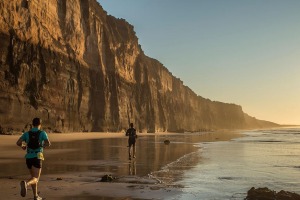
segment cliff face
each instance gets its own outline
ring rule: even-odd
[[[255,128],[271,126],[276,124],[257,120],[243,113],[242,108],[237,105],[211,101],[198,96],[175,77],[159,62],[144,55],[132,26],[122,19],[117,19],[108,15],[95,0],[5,0],[0,2],[0,125],[5,128],[13,128],[17,130],[23,130],[26,124],[30,124],[32,118],[38,116],[43,119],[44,128],[59,131],[120,131],[128,127],[128,123],[132,121],[138,130],[151,132],[160,131],[195,131],[203,129],[244,128]]]

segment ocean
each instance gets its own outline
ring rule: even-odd
[[[166,173],[167,174],[178,174],[179,167],[187,166],[190,160],[193,163],[196,159],[198,163],[192,166],[188,166],[188,170],[184,170],[181,176],[180,180],[175,181],[174,185],[180,186],[182,193],[174,197],[174,196],[169,199],[178,199],[191,200],[195,199],[212,200],[231,199],[229,200],[245,199],[248,190],[252,187],[258,188],[261,187],[267,187],[278,192],[282,190],[293,192],[300,194],[300,127],[295,128],[284,128],[268,130],[247,131],[243,132],[244,137],[240,137],[229,141],[205,142],[196,143],[193,145],[199,148],[196,152],[186,155],[162,168],[160,174]]]

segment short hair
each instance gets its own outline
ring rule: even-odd
[[[130,123],[130,127],[133,127],[133,123]]]
[[[34,126],[38,126],[41,125],[42,120],[39,118],[34,118],[32,121],[32,125]]]

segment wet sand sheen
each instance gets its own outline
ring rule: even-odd
[[[168,164],[173,162],[186,155],[198,150],[193,143],[226,140],[239,136],[235,133],[231,133],[217,132],[215,133],[171,134],[140,134],[137,143],[137,159],[130,161],[128,160],[127,139],[123,134],[114,133],[106,134],[99,133],[77,134],[48,134],[53,144],[50,149],[46,149],[44,166],[40,183],[41,196],[49,198],[55,197],[57,199],[67,197],[74,199],[92,199],[93,196],[100,197],[108,196],[117,198],[126,197],[140,199],[145,199],[149,198],[149,194],[153,197],[157,196],[171,195],[180,192],[173,188],[169,189],[166,185],[160,185],[153,189],[153,180],[150,181],[148,177],[149,174],[158,178],[171,185],[174,180],[180,179],[181,174],[167,174],[161,169]],[[22,158],[25,154],[19,148],[15,146],[15,142],[19,136],[0,136],[0,150],[5,153],[0,154],[0,164],[2,169],[0,173],[1,178],[0,181],[8,187],[2,196],[10,199],[19,198],[19,191],[18,184],[20,180],[28,177],[26,167]],[[104,174],[111,174],[116,177],[121,178],[115,183],[102,183],[98,182]],[[176,166],[179,171],[186,170],[191,166],[181,164]],[[162,142],[168,138],[171,142],[168,146]],[[63,181],[57,181],[56,177],[62,177]],[[194,160],[195,164],[200,160]],[[194,165],[192,161],[188,165]],[[186,163],[183,159],[182,163]]]

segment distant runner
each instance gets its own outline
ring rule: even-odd
[[[135,127],[134,129],[133,127],[133,123],[130,123],[130,127],[126,132],[126,136],[129,136],[128,141],[128,146],[129,150],[128,148],[129,154],[129,160],[131,160],[131,146],[133,146],[133,158],[137,157],[135,155],[136,151],[135,146],[137,136],[136,131]]]
[[[27,193],[27,187],[31,185],[34,197],[34,200],[42,200],[42,198],[38,196],[38,191],[37,187],[41,172],[42,166],[42,161],[44,160],[43,153],[43,147],[48,147],[51,145],[46,132],[41,130],[40,131],[41,125],[41,120],[38,118],[34,118],[32,122],[33,128],[29,131],[24,133],[18,140],[16,144],[22,148],[24,150],[28,149],[27,150],[27,154],[25,155],[27,168],[28,168],[30,173],[31,177],[27,182],[25,181],[21,181],[20,184],[21,188],[21,192],[20,192],[22,197],[25,197]],[[26,144],[23,143],[25,142]]]

